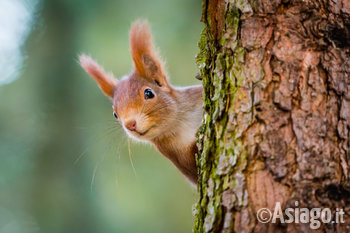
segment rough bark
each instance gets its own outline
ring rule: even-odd
[[[204,0],[202,20],[205,26],[199,42],[200,52],[197,57],[204,88],[204,112],[203,123],[198,134],[199,153],[196,160],[200,173],[198,188],[200,196],[198,202],[194,207],[195,221],[194,232],[312,232],[308,224],[264,224],[258,222],[256,216],[257,210],[264,207],[271,209],[280,201],[283,208],[294,207],[295,201],[299,201],[299,207],[314,208],[344,208],[344,224],[322,224],[316,232],[350,232],[350,97],[350,2],[346,0],[335,1],[321,0],[270,1],[266,0]]]

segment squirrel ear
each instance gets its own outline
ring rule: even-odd
[[[152,36],[150,31],[148,21],[143,21],[138,20],[132,24],[129,35],[130,39],[130,45],[131,53],[134,65],[134,72],[142,77],[149,78],[155,81],[159,86],[168,85],[165,70],[164,72],[163,64],[153,46]]]
[[[113,98],[114,92],[114,88],[117,83],[117,81],[111,73],[106,73],[102,67],[90,57],[84,54],[83,54],[79,56],[79,60],[80,64],[85,71],[92,77],[93,77],[99,86],[103,93],[107,96],[111,98]]]

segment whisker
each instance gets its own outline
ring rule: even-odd
[[[81,153],[80,154],[74,162],[74,165],[77,165],[80,160],[87,152],[89,148],[87,148]]]
[[[128,137],[128,146],[129,156],[130,162],[132,166],[135,176],[136,178],[137,176],[136,169],[135,168],[132,157],[131,153],[130,140]]]
[[[118,173],[119,167],[118,169],[119,161],[121,158],[121,148],[125,142],[125,134],[122,134],[118,141],[116,141],[120,143],[116,143],[115,139],[114,137],[110,137],[108,141],[109,147],[108,154],[112,156],[114,163],[115,161],[116,169],[112,169],[115,171],[115,182],[117,187],[119,186],[118,177]]]
[[[149,112],[146,112],[144,115],[148,116],[153,113],[157,111],[161,110],[169,106],[165,105],[163,105],[163,106],[153,109]]]
[[[108,149],[106,148],[105,152],[104,152],[102,157],[98,163],[96,165],[93,172],[91,183],[91,191],[92,191],[94,183],[95,183],[95,179],[98,169],[99,165],[104,161],[107,154],[112,154],[110,153],[112,149],[114,144],[110,143],[108,144],[112,145],[108,147]],[[114,138],[110,137],[108,138],[112,139]],[[109,132],[111,133],[114,131]]]
[[[107,128],[107,129],[95,136],[94,141],[100,141],[106,137],[111,135],[111,133],[120,131],[120,129],[122,128],[117,125],[112,125],[112,126]],[[91,145],[89,146],[87,146],[85,150],[80,154],[79,155],[75,161],[74,160],[74,165],[77,165],[82,158],[86,155],[89,150]]]
[[[90,189],[91,193],[93,191],[93,187],[97,171],[99,164],[100,163],[97,163],[94,169],[91,181]]]

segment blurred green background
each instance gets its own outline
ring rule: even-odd
[[[149,145],[135,143],[128,139],[112,115],[111,103],[100,91],[94,82],[77,64],[77,55],[83,52],[90,54],[107,69],[119,77],[130,72],[132,67],[128,41],[128,30],[133,20],[143,18],[150,20],[156,44],[166,61],[172,84],[179,85],[197,84],[195,58],[200,31],[201,1],[197,0],[74,0],[0,0],[1,13],[0,20],[0,233],[41,233],[134,232],[172,232],[176,233],[191,232],[192,224],[192,206],[196,198],[196,191],[175,168],[172,164],[158,153]],[[134,165],[134,170],[130,158],[130,154]]]

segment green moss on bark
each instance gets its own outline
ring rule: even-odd
[[[232,3],[227,3],[225,13],[225,27],[221,35],[219,41],[215,39],[210,29],[213,26],[209,16],[204,18],[205,26],[201,35],[199,43],[200,52],[197,56],[197,62],[203,82],[204,92],[204,108],[203,123],[198,132],[198,139],[199,153],[197,157],[197,163],[200,173],[198,188],[200,195],[198,203],[194,206],[193,210],[195,217],[194,232],[216,232],[224,222],[226,217],[222,205],[222,194],[229,187],[234,193],[234,206],[243,206],[247,201],[247,194],[245,187],[243,172],[246,165],[246,151],[239,138],[241,130],[230,125],[228,130],[228,122],[233,120],[235,112],[235,105],[237,94],[244,94],[239,92],[240,86],[245,78],[242,66],[244,59],[244,49],[239,45],[238,40],[239,25],[240,13],[239,9],[244,8],[243,1],[240,1],[241,6],[238,8]],[[226,227],[233,228],[231,220],[226,222],[232,225]],[[208,15],[204,12],[203,16]],[[204,10],[207,10],[204,4]]]

